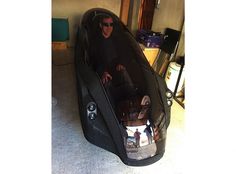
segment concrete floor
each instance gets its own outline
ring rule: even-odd
[[[53,58],[52,73],[52,150],[52,174],[108,174],[112,173],[123,174],[143,174],[141,173],[150,174],[154,173],[163,174],[179,174],[183,173],[184,165],[183,158],[184,128],[184,110],[178,103],[174,101],[171,111],[171,122],[168,129],[166,147],[166,151],[162,159],[151,165],[142,167],[134,167],[126,166],[116,155],[94,145],[90,143],[84,138],[78,110],[75,73],[74,66],[73,53],[70,49],[69,51],[53,51],[52,54]]]

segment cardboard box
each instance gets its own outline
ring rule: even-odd
[[[156,59],[160,49],[158,48],[148,48],[146,47],[142,44],[140,44],[141,49],[142,49],[145,56],[151,66],[152,66],[155,60]]]
[[[67,42],[52,42],[52,49],[55,50],[66,50],[67,48]]]

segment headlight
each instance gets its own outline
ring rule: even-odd
[[[95,103],[91,102],[90,102],[87,107],[90,112],[91,110],[91,112],[95,110],[96,108],[96,107]]]
[[[171,91],[169,89],[166,93],[166,97],[169,99],[173,97],[173,95]]]
[[[89,102],[87,105],[87,115],[89,119],[94,120],[96,118],[97,114],[97,108],[96,103],[92,102]]]
[[[173,103],[172,100],[167,100],[167,104],[168,106],[172,106]]]
[[[169,90],[167,90],[166,93],[167,100],[167,104],[169,107],[172,106],[173,102],[172,103],[173,97],[173,93]]]
[[[96,114],[94,113],[89,113],[88,115],[89,119],[94,120],[96,118]]]

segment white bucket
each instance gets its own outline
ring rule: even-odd
[[[175,62],[171,62],[168,67],[165,77],[165,80],[168,88],[173,92],[174,92],[176,85],[177,81],[180,71],[181,65],[180,65]],[[184,84],[184,67],[182,73],[181,77],[177,91],[178,93],[181,90]]]

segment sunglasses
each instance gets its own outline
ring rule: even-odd
[[[104,23],[103,21],[102,25],[107,27],[111,26],[109,27],[113,27],[113,23]]]

